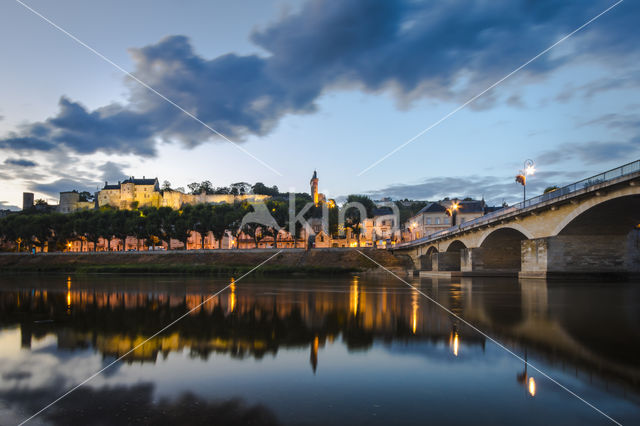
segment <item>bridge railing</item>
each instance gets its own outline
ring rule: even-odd
[[[395,245],[394,248],[418,244],[465,229],[489,222],[497,218],[509,215],[519,210],[525,209],[530,207],[586,189],[590,187],[628,175],[635,173],[640,172],[640,159],[618,167],[549,192],[495,211],[447,229],[430,234],[418,239]]]

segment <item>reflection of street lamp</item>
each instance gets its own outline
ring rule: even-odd
[[[526,176],[533,175],[535,172],[535,164],[533,160],[527,159],[524,163],[523,168],[515,178],[515,181],[523,186],[523,202],[526,201]]]
[[[536,383],[534,378],[528,375],[527,370],[528,363],[527,362],[527,353],[525,348],[524,361],[525,359],[525,364],[524,371],[516,375],[517,381],[524,386],[531,397],[534,397],[536,394]]]

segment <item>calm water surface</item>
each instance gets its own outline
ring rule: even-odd
[[[206,424],[299,425],[484,424],[613,424],[605,417],[537,372],[532,364],[623,424],[640,424],[640,283],[521,282],[507,279],[412,279],[415,286],[504,344],[531,364],[525,364],[393,277],[247,278],[236,284],[35,418],[28,424]],[[223,279],[177,276],[83,275],[4,276],[0,280],[0,424],[17,424],[146,339],[229,283]]]

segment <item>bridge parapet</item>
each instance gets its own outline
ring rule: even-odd
[[[543,209],[591,194],[599,195],[606,189],[627,182],[632,182],[640,178],[640,160],[635,161],[563,187],[553,191],[479,217],[461,224],[415,240],[398,244],[388,249],[393,250],[401,250],[405,248],[431,244],[439,240],[443,240],[459,234],[486,226],[490,226],[501,221],[516,220],[521,216],[533,213],[537,210]]]

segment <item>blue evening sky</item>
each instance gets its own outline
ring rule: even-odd
[[[130,175],[156,177],[182,187],[193,181],[211,180],[215,187],[239,181],[260,182],[287,190],[307,191],[312,170],[318,169],[321,191],[332,197],[358,193],[397,198],[438,199],[447,196],[483,196],[494,204],[519,201],[522,192],[513,177],[528,157],[536,162],[537,174],[529,179],[531,196],[550,185],[562,185],[640,158],[639,120],[640,69],[637,24],[640,14],[636,1],[624,1],[565,42],[361,176],[357,175],[371,164],[608,7],[616,1],[505,1],[488,2],[275,0],[209,1],[116,1],[104,2],[27,0],[29,6],[161,92],[280,172],[281,177],[134,82],[126,81],[124,74],[13,0],[0,3],[0,184],[0,208],[20,205],[22,191],[36,192],[36,198],[57,200],[59,191],[92,189]]]

